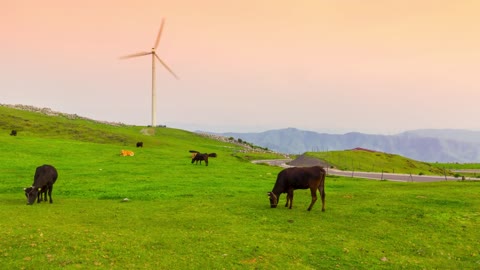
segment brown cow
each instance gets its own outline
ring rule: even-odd
[[[271,208],[275,208],[278,204],[281,193],[287,193],[287,201],[285,207],[289,206],[289,210],[292,208],[293,200],[293,191],[296,189],[310,189],[312,198],[310,205],[307,210],[310,211],[315,203],[317,199],[316,191],[319,190],[322,201],[322,211],[325,211],[325,197],[324,184],[326,172],[322,167],[318,166],[312,167],[295,167],[284,169],[278,174],[277,179],[272,191],[267,193],[270,200]]]

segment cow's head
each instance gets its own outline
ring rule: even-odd
[[[278,203],[278,200],[276,195],[272,192],[268,192],[267,194],[270,200],[271,208],[276,208]]]
[[[36,198],[37,198],[38,194],[40,188],[35,188],[33,185],[32,187],[24,188],[25,194],[27,198],[27,205],[30,205],[34,203]]]

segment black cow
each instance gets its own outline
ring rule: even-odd
[[[34,203],[36,198],[38,203],[40,203],[41,196],[38,192],[43,193],[46,201],[46,194],[48,191],[49,201],[51,203],[53,203],[51,194],[53,189],[53,185],[56,181],[58,177],[57,170],[53,166],[49,165],[43,165],[38,167],[37,167],[35,172],[34,179],[32,186],[28,188],[24,188],[25,194],[27,198],[27,204],[30,205]]]
[[[324,184],[326,172],[322,167],[318,166],[312,167],[295,167],[284,169],[278,174],[277,179],[272,191],[267,193],[270,200],[271,208],[275,208],[278,204],[281,193],[287,193],[287,202],[285,207],[289,206],[290,210],[292,208],[293,198],[293,191],[296,189],[310,189],[312,198],[311,203],[307,210],[310,211],[315,203],[317,199],[316,191],[319,190],[322,201],[322,211],[325,211],[325,197]]]
[[[16,136],[17,135],[17,131],[16,130],[12,130],[10,134],[10,136]]]
[[[143,147],[143,142],[137,142],[136,145],[137,148],[140,147],[144,148]]]
[[[195,161],[195,165],[196,163],[197,165],[200,160],[200,166],[202,161],[205,161],[206,166],[208,166],[208,159],[209,155],[207,153],[203,154],[199,153],[197,153],[193,156],[192,161],[192,165]]]

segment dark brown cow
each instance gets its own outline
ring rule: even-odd
[[[38,167],[37,167],[35,172],[34,179],[32,186],[28,188],[24,188],[25,194],[27,198],[27,204],[30,205],[34,203],[36,198],[38,203],[41,201],[39,193],[48,193],[50,203],[53,203],[51,194],[53,190],[53,185],[56,181],[58,176],[57,170],[53,166],[49,165],[43,165]]]
[[[295,167],[284,169],[278,174],[277,179],[272,191],[267,193],[270,200],[271,208],[275,208],[278,204],[281,193],[287,193],[287,201],[285,207],[289,206],[290,210],[292,208],[293,200],[293,193],[295,189],[310,189],[312,198],[310,205],[307,210],[310,211],[315,203],[317,199],[316,191],[319,190],[322,201],[322,211],[325,211],[325,196],[324,185],[326,172],[321,166],[316,166],[312,167]]]
[[[206,166],[208,166],[208,159],[209,155],[207,153],[203,154],[199,153],[196,153],[195,156],[193,156],[191,163],[193,164],[195,161],[195,164],[199,164],[197,163],[200,162],[200,166],[202,161],[205,161]]]
[[[143,142],[137,142],[136,145],[137,148],[140,147],[144,148],[143,147]]]
[[[205,161],[207,167],[208,165],[208,157],[217,157],[217,154],[215,153],[209,153],[211,154],[206,153],[202,154],[195,150],[191,150],[188,152],[192,153],[192,165],[195,161],[195,164],[199,164],[197,163],[200,162],[200,166],[202,161]]]

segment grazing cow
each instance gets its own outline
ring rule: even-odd
[[[53,190],[53,185],[56,181],[58,176],[57,170],[53,166],[49,165],[44,165],[37,167],[35,172],[34,179],[32,186],[28,188],[24,188],[25,194],[27,198],[27,204],[30,205],[34,203],[36,198],[39,204],[41,200],[41,196],[39,193],[48,193],[50,203],[54,203],[53,202],[51,194]],[[46,194],[44,194],[45,199],[46,201]]]
[[[316,191],[319,190],[322,201],[322,211],[325,211],[325,197],[324,184],[326,172],[321,166],[314,166],[312,167],[295,167],[284,169],[278,174],[277,179],[272,191],[267,193],[270,200],[271,208],[275,208],[278,204],[281,193],[287,193],[287,202],[285,207],[289,206],[290,210],[292,208],[293,198],[293,191],[296,189],[310,189],[312,198],[310,205],[307,210],[310,211],[315,203],[317,199]]]
[[[121,155],[124,156],[134,156],[134,152],[129,150],[121,150]]]
[[[206,166],[208,166],[208,155],[207,153],[203,154],[199,153],[196,153],[195,156],[194,155],[191,162],[193,165],[194,161],[197,165],[200,160],[200,166],[202,161],[205,161]]]
[[[216,153],[212,153],[208,154],[206,153],[202,154],[196,151],[192,150],[189,151],[192,153],[192,165],[195,161],[195,164],[199,164],[197,163],[200,162],[200,166],[202,161],[205,161],[207,167],[208,165],[208,157],[217,157],[217,155]]]
[[[12,130],[10,134],[10,136],[16,136],[17,135],[17,131],[16,130]]]
[[[143,147],[143,142],[137,142],[136,145],[137,148],[140,147],[144,148]]]

